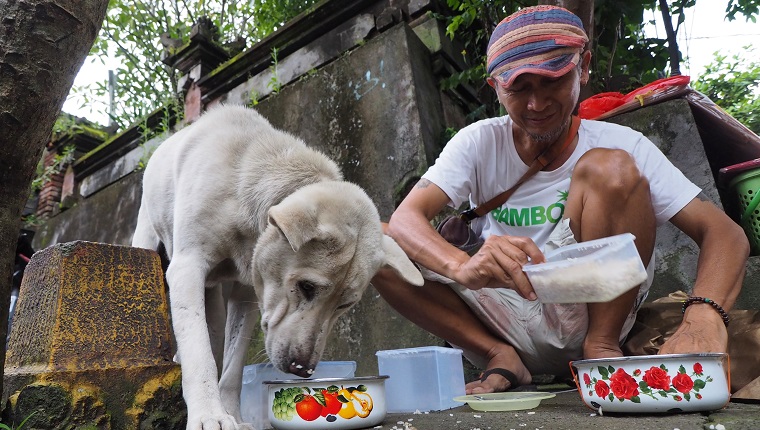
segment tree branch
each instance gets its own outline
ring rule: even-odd
[[[680,62],[678,46],[676,37],[676,33],[673,28],[668,5],[666,0],[658,0],[663,18],[663,22],[665,27],[668,44],[668,51],[670,58],[671,76],[680,75]]]
[[[196,18],[193,15],[191,11],[191,8],[187,5],[186,0],[182,0],[183,5],[184,5],[190,19],[191,23],[195,23],[196,22]],[[181,15],[178,14],[178,19]]]

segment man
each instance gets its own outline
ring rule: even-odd
[[[742,284],[749,247],[743,230],[714,205],[642,134],[615,124],[583,120],[577,135],[569,136],[571,116],[578,102],[580,87],[588,82],[591,54],[583,49],[588,40],[579,18],[563,8],[540,6],[520,10],[502,21],[492,34],[488,50],[488,80],[509,115],[480,121],[461,130],[446,146],[438,159],[393,213],[386,230],[414,261],[451,281],[444,283],[428,280],[422,288],[411,286],[382,271],[372,282],[386,301],[405,317],[430,332],[463,349],[466,357],[485,371],[480,379],[467,384],[467,394],[503,391],[530,382],[533,374],[566,375],[571,360],[622,356],[621,346],[652,283],[655,229],[668,220],[699,244],[700,254],[693,295],[712,300],[694,299],[685,310],[682,325],[662,347],[660,353],[726,352],[727,332],[719,309],[728,311],[735,301]],[[540,304],[522,268],[526,262],[544,262],[543,250],[628,232],[636,237],[635,244],[648,273],[648,281],[608,303]],[[473,256],[451,246],[429,223],[447,204],[456,207],[468,200],[472,208],[510,188],[540,153],[569,139],[573,140],[556,158],[522,185],[500,208],[472,221],[472,227],[486,242]],[[518,220],[508,214],[526,211],[544,215]]]

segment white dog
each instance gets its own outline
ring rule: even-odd
[[[281,370],[305,377],[312,375],[336,319],[359,301],[374,274],[383,266],[391,268],[412,284],[421,285],[424,279],[393,239],[382,234],[378,212],[372,201],[358,186],[344,181],[337,165],[293,136],[275,129],[258,113],[245,107],[225,106],[213,109],[165,141],[154,153],[144,173],[142,202],[132,246],[158,250],[162,243],[170,260],[166,276],[169,287],[170,306],[182,373],[183,394],[188,410],[188,429],[204,430],[252,428],[241,424],[239,401],[244,360],[255,321],[255,303],[257,297],[268,357]],[[234,288],[223,298],[220,281],[234,281]]]

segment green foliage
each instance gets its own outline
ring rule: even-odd
[[[34,229],[36,227],[41,226],[44,221],[35,214],[30,214],[22,217],[22,221],[24,228],[30,229]],[[1,425],[0,426],[0,430],[6,430]]]
[[[502,19],[516,10],[520,7],[535,5],[536,0],[522,1],[500,0],[446,0],[450,11],[435,16],[445,22],[447,36],[460,42],[463,46],[462,54],[470,68],[443,82],[444,88],[453,88],[460,83],[480,85],[486,76],[486,48],[491,33]]]
[[[756,17],[760,12],[760,0],[729,0],[726,9],[726,16],[729,21],[735,20],[737,14],[743,15],[748,21],[756,22]]]
[[[148,162],[157,148],[158,146],[146,147],[144,142],[139,145],[142,151],[141,157],[136,166],[134,171],[139,172],[144,171],[147,166]]]
[[[658,12],[659,2],[651,0],[596,0],[594,8],[594,24],[589,84],[594,92],[614,91],[627,92],[670,74],[667,39],[645,37],[644,28],[649,22],[644,21],[645,11]],[[464,54],[470,68],[441,81],[442,89],[452,89],[461,84],[469,84],[477,88],[481,87],[486,76],[485,53],[489,36],[500,20],[520,8],[537,4],[536,0],[513,1],[509,0],[446,0],[449,10],[436,16],[445,22],[447,35],[464,43]],[[729,2],[725,12],[729,20],[739,13],[753,21],[758,13],[760,0],[723,0]],[[695,6],[697,0],[669,0],[668,5],[676,33],[685,19],[684,11]],[[494,100],[494,106],[488,106],[488,114],[495,114],[499,108]]]
[[[594,92],[615,91],[626,92],[665,76],[669,58],[665,39],[647,38],[644,34],[644,12],[653,8],[656,3],[649,0],[606,0],[598,2],[594,10],[594,38],[592,48],[592,61],[590,69],[590,84]]]
[[[692,83],[693,87],[698,91],[706,95],[729,114],[745,125],[755,133],[760,135],[760,61],[757,61],[752,48],[748,46],[743,49],[741,54],[737,54],[730,58],[715,52],[713,62],[706,67],[705,73]]]
[[[40,191],[43,185],[50,180],[54,174],[62,172],[64,168],[68,166],[74,159],[76,147],[72,144],[64,147],[60,153],[55,155],[51,164],[43,169],[39,163],[37,173],[31,184],[32,190],[34,192]]]
[[[176,103],[170,103],[162,108],[163,112],[159,123],[152,128],[148,126],[148,118],[145,116],[137,126],[140,132],[140,142],[139,146],[142,151],[141,156],[134,171],[144,171],[148,162],[159,145],[148,147],[146,145],[151,138],[169,133],[172,127],[172,117],[177,117],[175,121],[180,121],[184,113]]]
[[[67,133],[71,130],[76,126],[76,122],[73,116],[63,113],[59,115],[54,124],[52,132],[52,140],[55,140],[59,137]]]
[[[272,58],[272,63],[269,68],[271,75],[270,81],[268,82],[267,87],[271,89],[274,94],[278,94],[282,87],[282,83],[279,79],[278,74],[278,48],[274,47],[271,54]]]
[[[137,0],[133,1],[113,0],[109,5],[106,19],[90,53],[89,61],[105,63],[107,58],[114,57],[119,66],[115,72],[117,84],[115,90],[115,112],[111,113],[112,118],[120,128],[125,128],[135,121],[177,98],[179,77],[175,70],[160,62],[165,49],[160,40],[173,41],[171,50],[189,41],[190,31],[194,23],[200,18],[206,16],[215,24],[219,44],[224,47],[228,43],[245,41],[249,47],[282,26],[286,22],[313,5],[318,0],[255,0],[248,2],[239,2],[223,0],[203,0],[190,2],[183,0]],[[94,85],[74,88],[71,94],[80,101],[82,106],[93,106],[97,100],[108,100],[109,86],[105,77]],[[97,109],[107,110],[107,105]]]
[[[260,96],[258,92],[254,90],[251,90],[249,94],[249,100],[247,104],[248,107],[254,107],[258,105],[259,101],[259,96]]]
[[[591,85],[595,92],[609,91],[613,86],[615,90],[626,91],[661,77],[668,61],[668,56],[665,39],[644,38],[644,11],[653,8],[655,3],[650,0],[596,0],[594,38],[592,46]],[[447,26],[446,32],[449,37],[461,41],[464,45],[463,53],[470,68],[443,81],[443,88],[448,89],[464,83],[481,86],[486,76],[486,49],[489,37],[496,25],[505,17],[520,8],[537,4],[535,0],[516,1],[506,0],[446,0],[451,12],[439,14],[438,18],[444,20]],[[682,0],[679,7],[688,6]]]
[[[7,424],[1,423],[0,424],[0,430],[22,430],[25,423],[38,411],[34,411],[36,412],[33,412],[28,416],[20,423],[18,427],[12,426],[8,426]]]

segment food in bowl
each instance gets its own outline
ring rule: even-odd
[[[590,408],[603,413],[610,412],[637,413],[665,413],[707,411],[721,409],[727,404],[730,398],[729,362],[728,355],[723,353],[651,355],[571,361],[570,366],[579,392],[584,403]]]
[[[647,273],[634,244],[635,236],[629,233],[625,233],[608,237],[565,246],[545,253],[546,262],[537,264],[529,263],[524,266],[523,270],[530,281],[539,300],[544,303],[578,303],[607,302],[616,298],[632,288],[638,286],[647,279]]]
[[[389,377],[381,375],[349,378],[329,378],[268,381],[263,382],[268,386],[268,412],[270,424],[277,430],[324,429],[354,429],[374,426],[382,422],[386,414],[385,389],[385,380]]]

